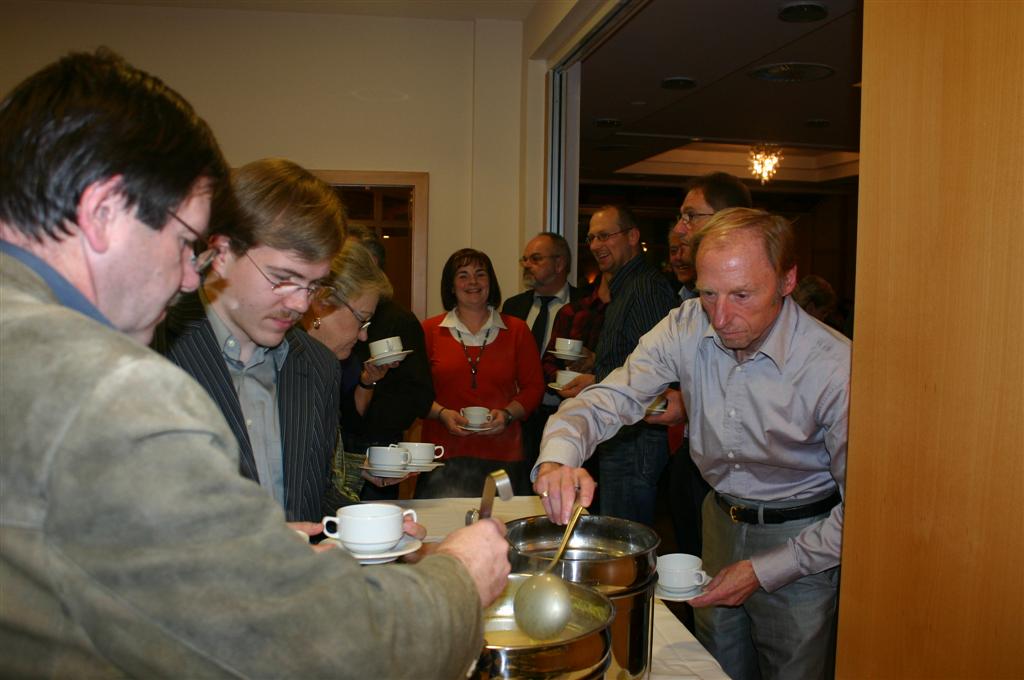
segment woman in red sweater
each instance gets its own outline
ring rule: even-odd
[[[520,479],[518,468],[522,466],[521,421],[538,406],[544,390],[539,354],[529,327],[520,319],[499,313],[500,289],[490,260],[484,252],[462,248],[449,258],[442,273],[441,296],[446,313],[424,320],[423,325],[435,392],[435,401],[422,428],[422,439],[445,446],[444,466],[418,478],[416,496],[421,498],[475,496],[481,493],[485,477],[494,470],[505,468],[512,480]],[[460,413],[461,408],[481,405],[489,410],[490,421],[482,427],[472,427]],[[530,489],[516,489],[517,493],[531,494]]]

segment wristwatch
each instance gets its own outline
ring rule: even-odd
[[[509,409],[505,408],[506,409],[500,409],[506,414],[506,425],[512,423],[515,419],[515,417]]]

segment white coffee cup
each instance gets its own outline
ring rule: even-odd
[[[468,421],[470,426],[475,427],[480,427],[488,423],[493,419],[489,408],[474,406],[460,409],[460,414]]]
[[[391,337],[375,341],[369,343],[369,350],[372,357],[378,357],[403,351],[402,339],[398,336]]]
[[[417,464],[419,465],[432,463],[433,461],[442,457],[444,453],[444,447],[440,445],[435,445],[431,443],[415,442],[400,442],[399,446],[407,450],[411,455],[411,464]]]
[[[582,353],[583,345],[582,340],[558,337],[555,341],[555,350],[558,352],[578,355]]]
[[[393,444],[388,446],[372,446],[367,449],[366,453],[368,462],[370,467],[375,468],[387,467],[398,468],[408,465],[412,457],[409,451],[398,445]]]
[[[558,370],[556,373],[556,381],[558,385],[563,386],[567,385],[570,382],[581,375],[581,373],[568,370]]]
[[[324,526],[324,534],[341,542],[348,551],[357,554],[368,554],[384,552],[393,549],[400,541],[403,535],[403,522],[405,517],[411,517],[413,521],[418,521],[415,510],[404,510],[397,505],[378,503],[366,503],[346,506],[338,509],[336,516],[325,516],[322,521]]]
[[[702,569],[702,559],[694,555],[679,553],[674,553],[661,556],[657,558],[657,569],[659,586],[665,590],[678,591],[688,591],[706,585],[711,579]]]

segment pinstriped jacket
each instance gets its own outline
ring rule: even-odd
[[[337,508],[323,507],[323,499],[331,480],[332,461],[338,432],[340,385],[340,368],[337,358],[324,346],[299,329],[293,327],[286,336],[290,349],[278,377],[278,403],[284,461],[285,513],[289,521],[319,521],[326,514],[333,514]],[[168,316],[156,331],[152,346],[194,377],[203,387],[220,408],[239,444],[241,475],[258,482],[257,468],[243,414],[228,370],[198,294],[194,293],[186,296],[168,311]]]

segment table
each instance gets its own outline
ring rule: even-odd
[[[652,680],[682,679],[703,680],[730,680],[720,666],[661,601],[655,598],[653,610],[654,625],[650,674]],[[466,512],[480,506],[480,498],[447,498],[436,499],[399,500],[398,505],[416,510],[419,523],[428,528],[427,540],[439,540],[452,531],[465,525]],[[539,515],[544,513],[538,496],[515,496],[509,502],[495,498],[492,515],[505,522],[524,517]]]

